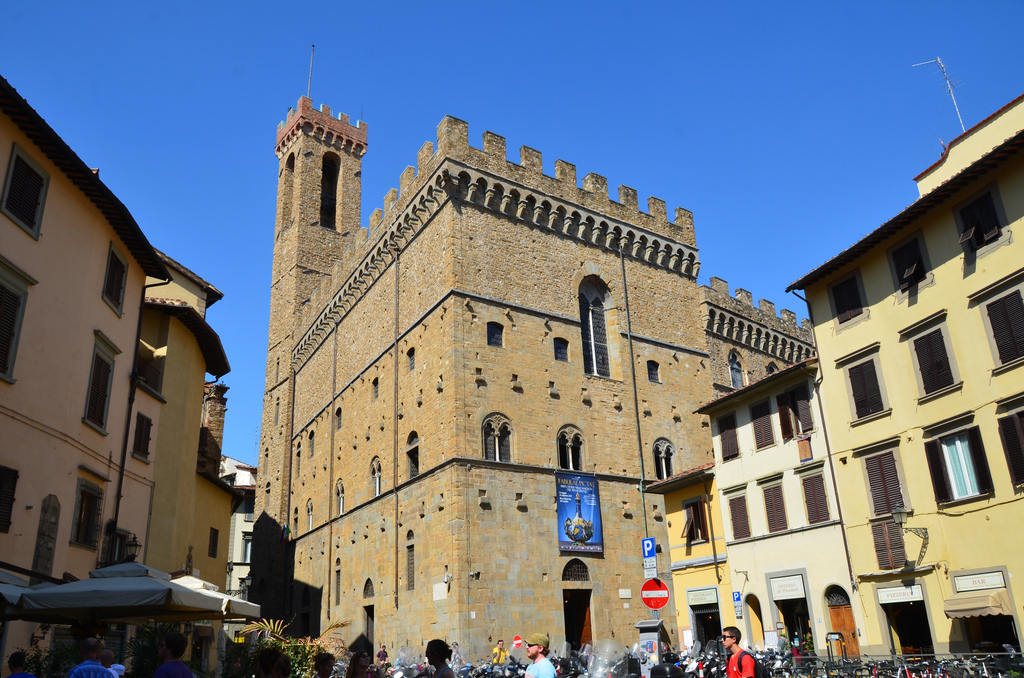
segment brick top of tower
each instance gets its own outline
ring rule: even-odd
[[[329,106],[322,104],[318,109],[314,108],[312,100],[304,95],[298,101],[297,109],[289,108],[286,120],[279,123],[276,140],[276,151],[280,154],[298,132],[301,124],[306,123],[312,126],[315,133],[323,135],[333,135],[346,145],[351,144],[354,151],[361,155],[365,153],[367,142],[367,124],[360,120],[353,126],[349,121],[349,116],[339,112],[335,118]]]

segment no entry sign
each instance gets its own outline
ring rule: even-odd
[[[641,598],[643,603],[652,610],[658,610],[664,608],[668,604],[669,598],[669,590],[665,583],[655,578],[646,580],[641,588]]]
[[[523,640],[520,635],[516,635],[513,639],[513,648],[517,649],[521,648],[523,644]]]

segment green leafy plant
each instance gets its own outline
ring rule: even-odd
[[[163,638],[168,634],[177,630],[178,625],[173,623],[164,623],[136,627],[135,635],[125,643],[126,678],[151,678],[159,666],[158,647]],[[192,657],[186,664],[192,672],[198,675],[203,675],[201,657]]]
[[[332,624],[317,638],[305,637],[291,637],[286,635],[287,624],[282,620],[272,620],[262,619],[247,625],[242,629],[242,633],[250,638],[252,643],[245,666],[246,674],[228,676],[222,672],[223,678],[238,678],[255,673],[255,663],[257,655],[264,647],[273,647],[279,649],[288,656],[291,662],[291,678],[308,678],[314,674],[313,661],[316,655],[322,652],[330,652],[339,658],[347,649],[342,641],[334,636],[334,631],[349,625],[349,621],[341,620]]]
[[[18,648],[26,654],[25,671],[33,674],[40,678],[64,678],[69,672],[71,668],[77,664],[80,656],[78,646],[74,643],[52,643],[47,649],[36,645],[27,650],[23,648]]]

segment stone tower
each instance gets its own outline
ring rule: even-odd
[[[344,113],[335,117],[327,105],[314,109],[311,99],[303,96],[278,126],[275,151],[280,163],[274,236],[268,352],[259,467],[264,490],[257,493],[257,515],[261,512],[278,524],[260,526],[269,550],[277,552],[290,503],[288,482],[280,482],[289,475],[293,383],[291,359],[295,319],[324,280],[330,280],[332,267],[344,261],[360,236],[361,159],[367,148],[367,127],[362,122],[352,125]],[[288,575],[280,557],[272,557],[266,579],[270,586],[281,586]],[[277,613],[272,604],[263,612],[269,616]]]

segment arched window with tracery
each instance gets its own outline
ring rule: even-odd
[[[375,594],[374,593],[374,587],[371,579],[368,578],[364,583],[363,596],[365,598],[373,598]]]
[[[484,459],[489,460],[511,463],[511,451],[512,429],[510,420],[502,414],[492,414],[485,419],[482,430]]]
[[[322,164],[320,222],[321,227],[336,230],[337,191],[340,169],[340,159],[336,154],[328,152],[324,154]]]
[[[577,558],[573,558],[563,567],[562,578],[562,582],[585,582],[590,581],[589,570],[586,564]]]
[[[567,470],[580,471],[582,467],[583,437],[581,432],[574,427],[565,427],[557,435],[558,460],[559,468]]]
[[[729,355],[728,361],[732,387],[735,389],[743,388],[744,384],[743,371],[738,355],[734,350]]]
[[[344,487],[342,481],[339,479],[336,483],[335,489],[336,511],[339,516],[344,513]]]
[[[381,462],[379,457],[375,457],[372,461],[370,470],[373,493],[373,497],[380,496],[382,489],[382,477]]]
[[[657,439],[654,445],[654,451],[656,474],[658,479],[665,479],[670,477],[673,473],[673,459],[675,450],[671,442],[665,439]]]
[[[585,279],[579,289],[579,301],[584,369],[587,374],[610,377],[610,367],[606,310],[610,307],[608,289],[600,279],[592,276]]]

